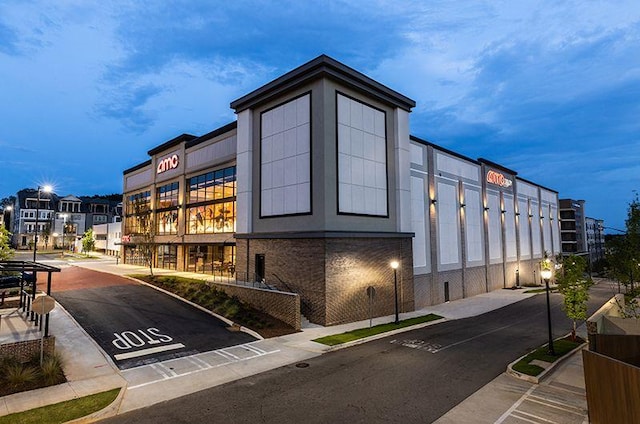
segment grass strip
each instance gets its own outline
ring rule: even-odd
[[[114,389],[109,391],[87,396],[34,409],[27,411],[12,414],[0,417],[0,424],[55,424],[62,423],[89,415],[104,408],[113,402],[121,389]]]
[[[435,314],[429,314],[424,316],[412,318],[400,321],[398,324],[390,323],[377,325],[370,328],[365,328],[354,330],[339,334],[322,337],[314,340],[313,341],[327,345],[332,346],[364,338],[378,334],[391,331],[397,329],[415,325],[444,318]]]
[[[583,343],[581,340],[573,341],[565,339],[557,339],[553,343],[555,355],[550,355],[547,346],[543,346],[528,354],[512,366],[512,369],[523,374],[534,376],[538,375],[545,370],[544,368],[530,363],[532,361],[537,359],[546,362],[552,363],[561,358],[574,349]]]

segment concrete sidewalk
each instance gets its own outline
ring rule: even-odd
[[[0,398],[0,415],[22,411],[119,387],[126,387],[124,394],[118,399],[117,412],[123,413],[290,364],[301,362],[335,349],[312,341],[316,338],[369,326],[369,320],[329,327],[312,325],[298,333],[271,339],[257,341],[218,352],[206,353],[127,370],[120,371],[90,337],[59,304],[52,313],[50,331],[56,338],[56,348],[63,355],[68,382],[58,386],[25,393],[20,393]],[[532,385],[503,374],[441,418],[438,422],[447,423],[474,422],[494,422],[509,410]],[[434,313],[449,319],[459,319],[481,314],[533,296],[520,290],[498,290],[493,292],[426,308],[419,311],[400,314],[402,319]],[[584,389],[581,356],[575,355],[544,380],[543,385]],[[72,260],[67,264],[120,275],[124,275],[149,272],[147,267],[116,264],[114,258],[104,256],[99,260]],[[208,280],[211,276],[182,272],[154,269],[156,274],[173,274]],[[374,318],[373,324],[392,322],[394,316]],[[0,338],[8,328],[3,320],[0,330]],[[386,333],[376,337],[384,337],[394,333]]]

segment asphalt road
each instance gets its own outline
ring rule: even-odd
[[[76,267],[67,267],[53,275],[52,294],[112,359],[120,369],[124,369],[164,360],[246,343],[257,339],[245,333],[228,331],[226,323],[177,299],[126,278]]]
[[[544,344],[547,339],[545,296],[540,295],[477,317],[447,322],[403,333],[320,356],[304,364],[291,365],[109,419],[105,423],[342,423],[431,423],[504,371],[508,363],[532,349]],[[560,307],[561,295],[552,294],[554,337],[569,333],[571,325]],[[596,286],[592,289],[589,312],[593,312],[612,295],[609,288]]]

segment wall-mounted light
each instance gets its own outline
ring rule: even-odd
[[[555,219],[552,217],[550,217],[550,221],[553,221]]]
[[[491,209],[489,207],[485,206],[484,209],[485,211],[489,211]]]
[[[520,213],[518,212],[515,213],[516,216],[520,216]]]
[[[504,214],[506,213],[506,210],[501,210],[501,213]]]
[[[461,203],[460,206],[462,208],[463,208],[467,205],[465,203]]]
[[[434,206],[437,202],[437,199],[433,198],[435,199],[431,199],[431,202]]]
[[[532,214],[527,215],[531,218],[535,215]]]

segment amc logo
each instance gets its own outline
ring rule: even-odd
[[[159,162],[157,166],[157,174],[160,174],[169,170],[177,168],[179,163],[179,158],[177,154],[173,154],[173,155],[165,158],[160,161]]]
[[[490,170],[487,174],[487,182],[490,183],[503,187],[508,187],[512,186],[513,183],[511,179],[506,178],[503,174],[492,170]]]

